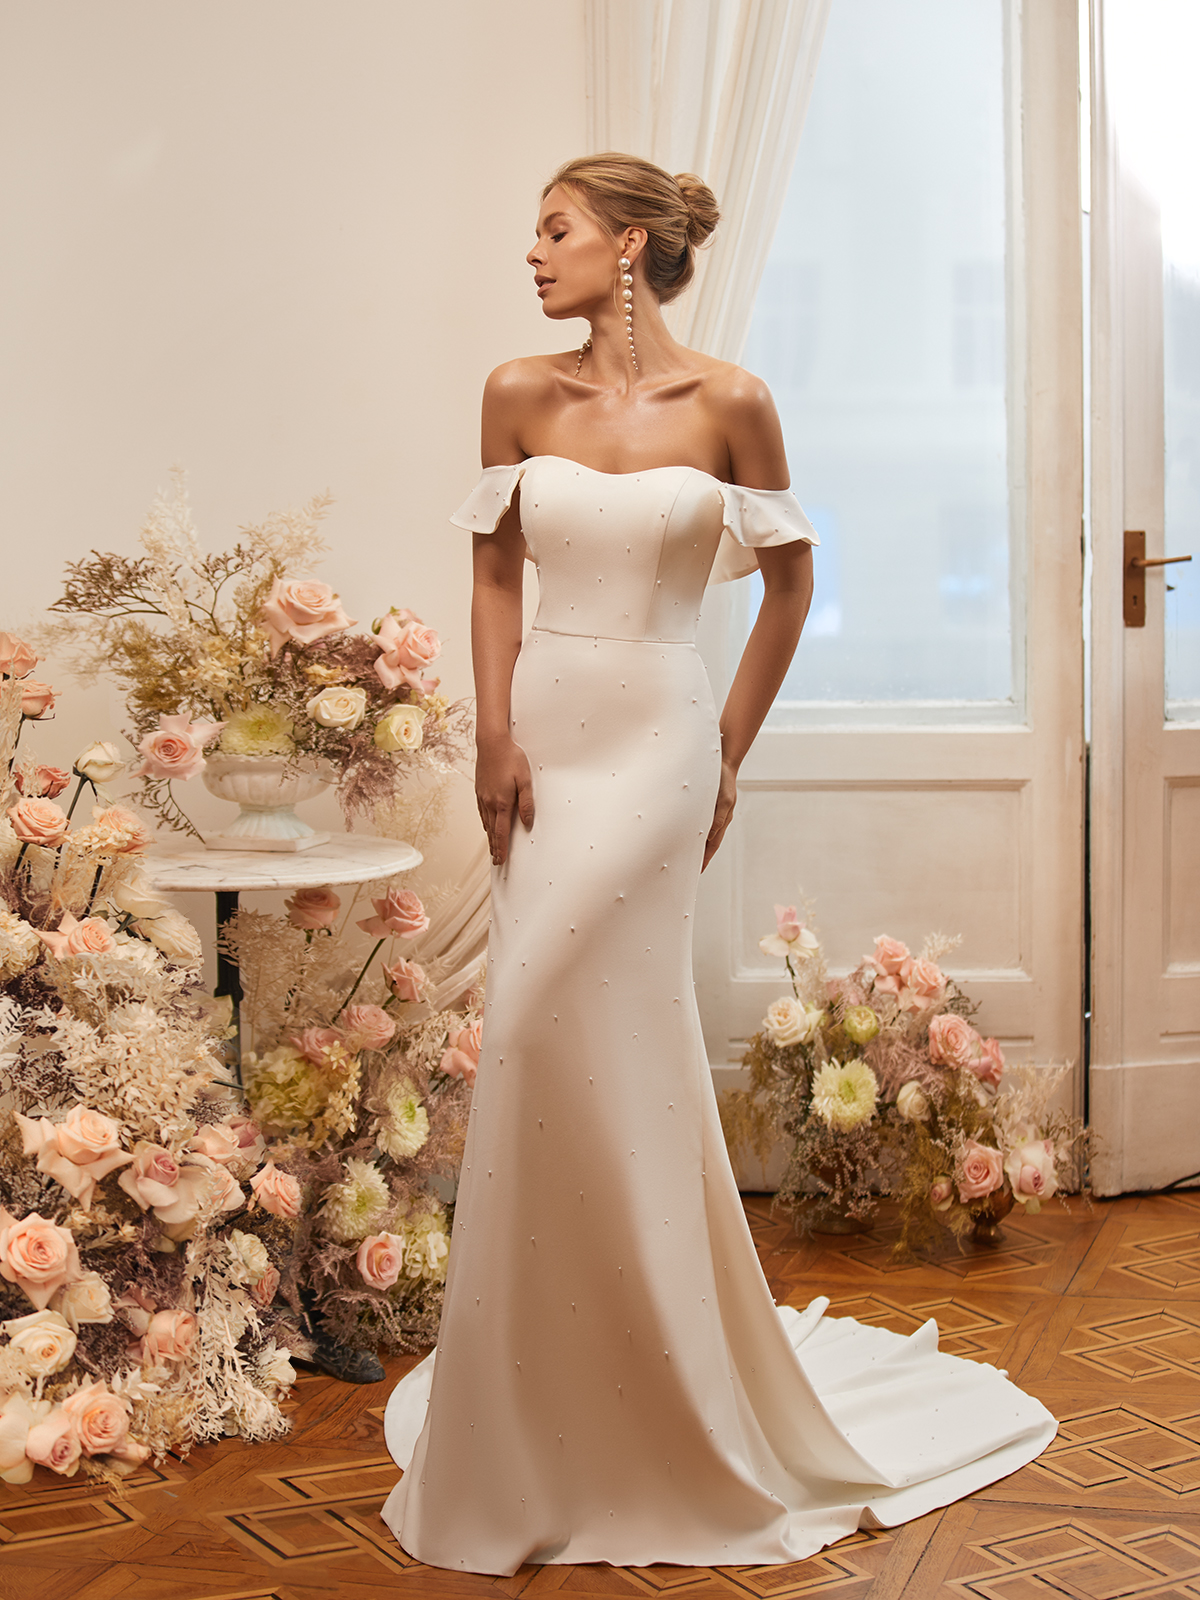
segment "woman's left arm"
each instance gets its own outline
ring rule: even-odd
[[[804,541],[757,549],[756,553],[764,584],[764,595],[755,625],[746,644],[721,716],[721,777],[714,818],[705,846],[705,868],[718,848],[731,819],[737,797],[737,773],[772,704],[789,667],[807,615],[813,592],[812,547]],[[768,390],[758,381],[742,373],[723,416],[729,441],[732,480],[749,488],[785,489],[790,483],[779,420]]]

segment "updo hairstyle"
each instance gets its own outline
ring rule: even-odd
[[[693,173],[674,175],[639,157],[615,152],[572,159],[559,168],[543,190],[543,200],[556,185],[573,192],[587,211],[614,237],[629,226],[646,229],[647,241],[643,257],[647,284],[664,304],[676,298],[695,275],[695,249],[706,242],[720,219],[714,193]]]

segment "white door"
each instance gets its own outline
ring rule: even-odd
[[[1200,143],[1193,81],[1200,20],[1193,5],[1149,7],[1109,2],[1105,19],[1097,5],[1097,50],[1093,222],[1093,680],[1092,843],[1093,1013],[1090,1112],[1098,1143],[1092,1174],[1099,1193],[1165,1186],[1200,1172],[1200,570],[1200,203],[1194,178]],[[1193,553],[1193,563],[1130,567],[1137,555],[1154,562]]]
[[[981,1021],[1015,1060],[1080,1062],[1083,995],[1082,301],[1076,0],[905,0],[834,0],[795,176],[766,276],[745,361],[772,383],[784,422],[796,491],[822,535],[814,612],[794,668],[744,769],[733,837],[703,878],[695,973],[713,1067],[735,1060],[780,986],[782,972],[757,949],[777,901],[810,900],[833,970],[850,970],[882,932],[918,944],[929,930],[963,935],[947,965],[983,1004]],[[752,580],[707,602],[702,640],[713,675],[723,685],[748,627]]]

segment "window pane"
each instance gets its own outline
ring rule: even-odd
[[[794,488],[821,535],[813,613],[774,714],[786,718],[786,703],[868,701],[1009,701],[1012,695],[1006,387],[1004,32],[1001,0],[835,0],[795,171],[760,291],[744,363],[771,384],[783,422]],[[737,627],[749,628],[762,588],[757,578]]]

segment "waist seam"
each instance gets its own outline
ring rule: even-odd
[[[560,637],[602,640],[609,642],[632,643],[654,645],[667,645],[682,648],[696,649],[695,642],[691,640],[672,640],[642,636],[622,636],[606,635],[589,632],[577,632],[551,628],[535,623],[530,629],[529,633],[545,633]]]

